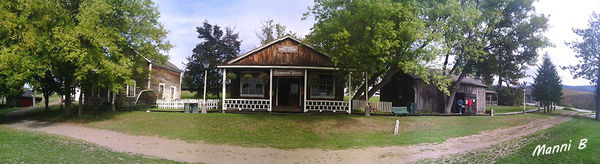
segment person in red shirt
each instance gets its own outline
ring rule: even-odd
[[[470,97],[467,101],[468,111],[469,109],[469,114],[472,114],[471,110],[472,106],[472,100]]]

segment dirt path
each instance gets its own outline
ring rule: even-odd
[[[202,142],[188,143],[181,140],[166,139],[152,136],[135,136],[113,131],[89,128],[78,125],[63,123],[45,123],[27,120],[4,126],[13,128],[61,135],[83,140],[108,147],[115,151],[149,155],[167,159],[189,162],[224,163],[407,163],[429,158],[439,158],[459,153],[463,153],[499,144],[517,138],[530,135],[540,130],[546,129],[563,122],[572,119],[566,116],[556,116],[548,119],[534,121],[523,125],[487,131],[474,135],[450,139],[442,143],[434,144],[424,144],[409,146],[374,147],[358,149],[336,150],[304,149],[284,150],[272,148],[251,148],[227,145],[215,145]]]
[[[15,117],[22,116],[27,113],[28,113],[37,109],[41,109],[45,107],[44,105],[38,105],[36,106],[26,107],[22,109],[12,111],[8,112],[1,116],[8,117]],[[60,103],[60,101],[57,101],[53,102],[49,102],[49,105],[47,106],[51,106],[56,105]]]

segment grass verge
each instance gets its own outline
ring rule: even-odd
[[[523,106],[486,106],[486,110],[494,109],[494,113],[501,113],[518,112],[522,112],[523,110]],[[538,108],[533,106],[532,106],[528,106],[527,105],[526,110],[530,110]]]
[[[570,121],[545,130],[529,137],[539,137],[543,135],[545,136],[541,139],[530,144],[524,146],[514,153],[498,161],[500,163],[597,163],[600,159],[600,138],[600,121],[584,118],[575,118]],[[537,145],[542,145],[551,146],[564,144],[568,144],[572,141],[570,150],[548,155],[532,156],[532,154]],[[584,149],[578,149],[579,142],[584,138],[588,140]]]
[[[106,148],[100,147],[84,142],[57,136],[21,131],[0,127],[0,156],[1,163],[100,163],[175,163],[177,162],[161,159],[157,159],[140,155],[136,155],[124,153],[112,152]]]

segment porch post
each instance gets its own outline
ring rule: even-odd
[[[348,101],[349,105],[348,103],[348,114],[351,114],[352,106],[352,97],[351,99],[352,93],[351,77],[351,73],[353,72],[349,72],[348,77],[348,91],[349,95],[348,96],[349,100]]]
[[[273,75],[273,69],[270,69],[270,80],[269,85],[270,83],[269,89],[270,87],[269,92],[269,112],[273,111],[272,110],[272,108],[273,102],[272,102],[273,84],[272,86],[273,80],[272,81]]]
[[[303,107],[305,114],[307,111],[306,105],[307,103],[306,104],[307,98],[307,86],[308,88],[307,79],[307,69],[305,69],[304,74],[304,93],[303,95],[304,99],[303,103]]]
[[[365,73],[365,92],[364,92],[366,104],[365,109],[365,116],[370,116],[370,107],[369,103],[368,90],[368,75],[365,71],[364,75]]]
[[[225,113],[226,107],[225,101],[226,97],[226,70],[227,69],[223,68],[222,81],[222,113]]]

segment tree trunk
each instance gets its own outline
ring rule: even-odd
[[[80,93],[79,98],[78,102],[79,101],[78,111],[78,115],[80,118],[83,114],[83,105],[84,107],[83,100],[84,91],[83,93],[83,87],[80,87]]]
[[[466,73],[464,70],[459,76],[457,80],[452,86],[450,91],[450,95],[447,101],[445,106],[444,113],[451,113],[451,109],[453,105],[457,90],[458,90],[461,83],[463,79],[466,75]]]
[[[598,73],[597,71],[598,75],[596,77],[596,98],[595,96],[596,100],[596,120],[599,121],[600,121],[600,68],[598,68]]]
[[[498,88],[497,89],[501,88],[502,86],[503,80],[501,76],[499,76],[498,79]]]
[[[49,94],[48,92],[44,92],[43,95],[44,99],[45,111],[48,111],[49,109]]]
[[[65,89],[65,116],[69,117],[71,114],[71,105],[72,99],[71,95],[72,91],[71,84],[70,82],[65,81],[65,85],[64,83]]]

